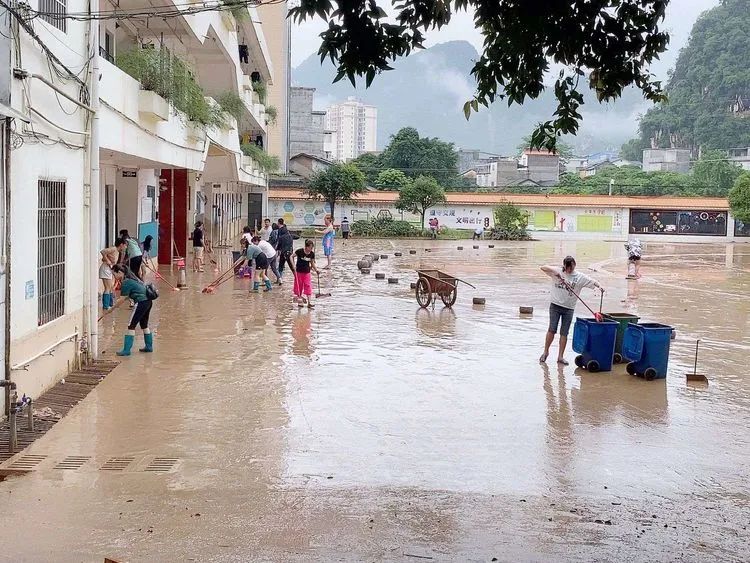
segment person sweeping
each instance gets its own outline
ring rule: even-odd
[[[109,310],[105,311],[105,315],[109,314],[128,300],[135,302],[135,306],[132,310],[122,349],[115,354],[119,356],[130,356],[135,337],[135,330],[138,325],[143,330],[145,346],[139,350],[145,353],[153,353],[153,335],[149,327],[149,319],[153,304],[153,300],[159,297],[152,285],[147,285],[131,272],[126,265],[118,264],[112,267],[113,276],[121,282],[121,296]]]
[[[567,256],[563,262],[563,266],[542,266],[541,270],[555,280],[551,293],[551,302],[549,310],[550,316],[549,326],[546,335],[543,353],[539,359],[540,363],[546,363],[549,353],[550,347],[559,328],[560,333],[558,357],[557,362],[562,365],[570,364],[564,357],[570,327],[573,317],[575,307],[579,298],[580,290],[587,287],[600,289],[603,294],[605,289],[595,280],[581,273],[576,271],[576,260],[571,256]]]

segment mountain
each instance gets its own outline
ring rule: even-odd
[[[666,88],[668,102],[650,109],[640,122],[640,147],[647,147],[654,143],[662,147],[721,149],[750,146],[750,67],[748,60],[750,45],[750,0],[724,0],[722,4],[704,13],[694,25],[688,43],[680,52]]]
[[[392,65],[395,69],[378,75],[368,90],[363,85],[355,88],[345,79],[333,85],[336,69],[328,59],[321,65],[317,54],[309,57],[293,70],[293,84],[316,88],[316,108],[324,109],[332,103],[354,96],[378,108],[378,146],[381,150],[387,143],[389,137],[403,127],[415,127],[422,136],[438,137],[467,149],[475,149],[507,155],[514,154],[523,137],[529,134],[539,122],[550,119],[556,107],[553,91],[547,89],[538,100],[527,101],[523,106],[509,106],[501,101],[466,120],[462,111],[463,103],[472,97],[474,86],[470,71],[478,54],[473,46],[465,41],[454,41],[440,44],[398,60]],[[637,90],[631,88],[615,104],[599,104],[592,94],[587,96],[581,113],[584,117],[578,136],[566,139],[580,155],[618,147],[636,133],[638,115],[650,107]]]

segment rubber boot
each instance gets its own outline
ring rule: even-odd
[[[144,338],[145,346],[139,350],[140,352],[149,353],[153,352],[153,334],[149,332],[150,333],[144,333]]]
[[[132,347],[134,343],[134,335],[126,334],[124,337],[123,349],[119,351],[115,354],[118,356],[130,356]]]
[[[106,311],[108,308],[108,293],[103,293],[102,296],[102,309]]]
[[[114,303],[113,302],[113,294],[111,293],[107,293],[103,295],[103,298],[106,298],[106,303],[105,308],[108,310],[112,308]]]
[[[266,279],[265,282],[265,290],[267,291],[271,291],[272,289],[272,285],[270,279]]]
[[[259,282],[255,281],[253,284],[253,291],[255,292],[259,292]]]

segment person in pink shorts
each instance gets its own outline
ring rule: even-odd
[[[295,296],[298,300],[298,306],[303,308],[306,303],[309,308],[313,308],[312,295],[312,285],[311,274],[314,270],[319,275],[319,271],[315,264],[314,241],[307,239],[303,248],[298,249],[295,253],[296,260],[295,273],[294,292]]]

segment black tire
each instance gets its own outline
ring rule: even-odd
[[[615,353],[613,357],[613,361],[615,364],[619,364],[623,362],[623,356],[619,353]]]
[[[451,308],[456,301],[457,297],[457,289],[453,288],[451,292],[447,294],[441,294],[440,296],[446,308]]]
[[[635,364],[632,362],[631,362],[626,365],[626,370],[628,374],[632,375],[636,375]]]
[[[581,355],[579,355],[575,357],[574,362],[577,367],[582,368],[584,367],[583,356]]]
[[[416,299],[421,308],[427,308],[432,301],[432,290],[430,284],[428,280],[424,278],[419,278],[417,282],[415,291]]]
[[[654,368],[650,367],[644,371],[644,376],[646,380],[650,381],[654,380],[657,376],[658,374],[657,372]]]
[[[600,364],[595,360],[591,360],[587,363],[586,368],[590,373],[595,373],[600,371]]]

